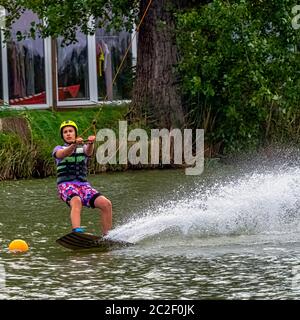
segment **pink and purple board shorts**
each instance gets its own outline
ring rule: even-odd
[[[61,199],[69,205],[69,203],[74,196],[79,196],[81,200],[83,206],[88,207],[95,208],[94,203],[95,199],[102,194],[95,190],[97,189],[92,188],[90,184],[86,183],[82,185],[81,183],[81,185],[77,183],[67,182],[63,182],[65,183],[62,183],[57,186],[59,195]]]

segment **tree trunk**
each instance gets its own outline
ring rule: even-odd
[[[175,37],[175,24],[174,17],[172,13],[172,1],[168,0],[153,0],[150,8],[140,28],[138,35],[138,45],[137,60],[136,79],[133,91],[133,107],[138,117],[146,117],[154,125],[161,128],[182,128],[184,125],[184,115],[179,88],[176,82],[176,67],[178,58]],[[140,0],[140,18],[141,18],[150,0]]]

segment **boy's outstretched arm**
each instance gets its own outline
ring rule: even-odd
[[[74,143],[63,149],[57,150],[55,154],[55,157],[59,159],[62,159],[71,155],[75,150],[77,145],[83,143],[83,139],[81,137],[77,137],[75,143]]]
[[[89,136],[88,139],[87,145],[85,150],[85,154],[90,157],[93,153],[94,149],[94,144],[96,137],[94,136]]]

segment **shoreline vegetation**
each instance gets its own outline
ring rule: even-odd
[[[56,170],[54,160],[52,156],[52,151],[55,146],[63,144],[59,132],[59,127],[62,121],[70,119],[74,120],[79,126],[79,135],[84,132],[84,139],[89,135],[94,134],[93,129],[83,132],[96,120],[96,129],[105,128],[109,128],[116,131],[118,127],[118,120],[124,119],[128,110],[128,106],[124,105],[102,108],[82,108],[66,112],[65,111],[53,112],[50,110],[30,110],[20,111],[8,109],[0,112],[0,180],[35,178],[42,178],[56,175]],[[111,171],[123,170],[127,169],[117,165],[99,165],[93,155],[89,167],[90,173],[99,173],[105,171]]]
[[[171,66],[169,59],[153,61],[154,55],[145,59],[138,59],[141,64],[138,70],[144,70],[145,74],[135,75],[132,79],[137,86],[133,85],[132,105],[110,106],[99,108],[85,108],[55,112],[43,110],[17,111],[9,108],[0,109],[0,180],[51,176],[55,174],[55,168],[51,153],[54,146],[61,143],[58,129],[62,120],[71,119],[78,123],[81,132],[90,126],[95,116],[97,121],[96,129],[109,128],[118,134],[118,120],[129,120],[128,130],[135,128],[143,128],[148,132],[153,127],[181,127],[181,123],[192,130],[204,128],[205,136],[204,154],[207,162],[211,159],[234,160],[242,157],[251,158],[259,152],[267,159],[298,160],[300,137],[300,109],[298,105],[300,100],[299,53],[300,32],[291,26],[290,13],[295,3],[289,0],[281,2],[272,1],[255,3],[251,1],[232,2],[215,0],[206,5],[197,3],[176,10],[173,34],[179,58],[175,65],[176,81],[165,81],[165,69]],[[116,164],[100,165],[93,156],[90,165],[90,174],[106,171],[122,171],[130,169],[167,168],[175,165],[122,165]],[[179,117],[173,118],[175,105],[181,110],[176,97],[165,93],[166,87],[161,85],[161,78],[172,87],[166,92],[175,92],[178,84],[180,91],[180,98],[184,112],[178,112]],[[162,77],[151,78],[143,64],[145,61],[164,73]],[[154,28],[152,33],[156,36],[164,29]],[[148,48],[148,44],[139,42],[140,48]],[[163,68],[157,68],[161,61],[167,62]],[[87,132],[85,137],[94,132]],[[161,55],[166,54],[162,49]]]
[[[94,133],[92,128],[86,131],[96,119],[96,132],[100,129],[106,128],[111,129],[118,135],[119,121],[128,121],[128,131],[137,128],[142,128],[149,132],[152,129],[140,120],[133,121],[129,119],[131,107],[127,104],[117,106],[74,109],[66,111],[36,110],[21,110],[8,109],[0,111],[0,180],[9,180],[50,177],[56,175],[56,168],[52,153],[53,148],[62,143],[59,132],[59,127],[62,121],[70,119],[74,120],[79,126],[79,135],[84,133],[83,138]],[[251,168],[251,163],[266,164],[277,160],[284,163],[299,162],[300,152],[298,145],[293,141],[274,140],[267,143],[263,143],[233,152],[224,152],[218,144],[214,145],[209,144],[205,141],[204,149],[205,159],[205,168],[213,166],[218,162],[233,164],[237,162],[247,163]],[[97,174],[110,171],[121,171],[143,169],[156,169],[185,168],[185,165],[173,165],[171,160],[171,164],[167,165],[160,164],[156,165],[151,164],[145,165],[139,164],[135,165],[129,164],[98,164],[95,153],[91,158],[89,165],[89,174]],[[97,142],[95,152],[99,146]]]
[[[76,122],[79,128],[79,134],[85,139],[90,135],[94,134],[100,129],[108,128],[114,131],[118,138],[119,120],[126,121],[129,113],[129,106],[126,104],[116,106],[104,107],[86,108],[64,111],[38,110],[25,110],[23,111],[6,109],[0,112],[0,180],[5,180],[35,178],[43,178],[56,175],[56,168],[54,160],[52,156],[52,151],[56,145],[61,145],[62,141],[59,132],[59,127],[62,121],[67,120],[72,120]],[[172,155],[170,165],[163,165],[141,164],[133,165],[129,162],[128,164],[99,164],[94,153],[89,164],[89,174],[95,174],[110,171],[125,171],[131,169],[144,169],[186,167],[183,165],[172,165]],[[142,128],[149,132],[151,128],[139,121],[128,121],[128,131],[137,128]],[[96,122],[95,126],[96,132],[92,128],[93,121]],[[95,152],[100,144],[96,143]],[[130,148],[130,142],[127,148]]]

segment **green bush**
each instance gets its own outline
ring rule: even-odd
[[[215,0],[210,3],[199,8],[179,13],[177,17],[177,38],[181,58],[178,70],[181,76],[183,93],[186,107],[190,122],[195,127],[204,128],[207,142],[211,144],[221,143],[225,144],[225,152],[256,147],[266,142],[290,140],[292,136],[296,143],[300,140],[299,130],[300,118],[298,103],[300,98],[299,81],[300,56],[295,49],[296,45],[300,43],[300,31],[292,29],[292,7],[296,4],[289,0],[255,1],[251,0],[229,1]]]

